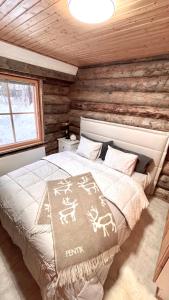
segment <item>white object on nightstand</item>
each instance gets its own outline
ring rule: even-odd
[[[68,151],[76,151],[76,148],[77,150],[79,144],[79,140],[73,141],[72,141],[69,139],[63,138],[59,138],[58,140],[59,148],[59,152]]]

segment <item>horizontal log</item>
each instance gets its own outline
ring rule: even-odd
[[[62,123],[58,124],[45,124],[45,134],[57,132],[61,130],[65,130],[68,124],[69,123]]]
[[[75,126],[70,125],[69,128],[70,133],[73,133],[77,135],[78,137],[80,134],[80,128]]]
[[[68,122],[69,120],[68,114],[45,114],[44,117],[44,121],[45,125],[48,124],[55,124],[59,123]]]
[[[70,82],[74,82],[76,77],[76,76],[61,72],[41,67],[19,61],[13,60],[14,59],[9,59],[4,57],[0,57],[0,70],[3,71],[12,71],[19,74],[30,75],[36,76],[40,78],[52,78],[66,81]]]
[[[67,87],[72,85],[72,82],[70,82],[62,80],[51,78],[43,78],[43,84],[47,84],[57,86]]]
[[[121,78],[101,79],[79,80],[74,83],[71,87],[71,90],[76,90],[80,92],[83,88],[83,90],[92,91],[108,92],[119,91],[126,91],[147,92],[169,92],[169,77],[167,76],[157,76],[159,77],[154,77],[150,78],[146,77],[136,78]]]
[[[70,99],[66,96],[58,95],[44,95],[43,98],[43,103],[48,104],[64,104],[68,103],[68,104],[70,103]]]
[[[85,101],[107,103],[123,104],[128,105],[149,106],[160,107],[164,107],[168,108],[169,106],[169,93],[153,93],[131,92],[118,92],[116,91],[111,93],[107,92],[89,91],[80,90],[82,91],[71,90],[69,96],[72,101],[81,101],[79,102]]]
[[[68,113],[70,108],[69,102],[68,104],[45,104],[44,107],[44,112],[45,114],[49,114],[54,113],[52,114]]]
[[[165,175],[161,175],[157,184],[157,186],[164,189],[169,191],[169,176]]]
[[[169,161],[165,161],[162,171],[162,174],[167,175],[169,176]]]
[[[166,190],[159,187],[157,187],[155,191],[155,196],[160,198],[168,202],[169,200],[169,192]]]
[[[80,128],[80,117],[78,116],[73,115],[75,114],[71,115],[72,110],[71,112],[70,110],[69,121],[69,126],[74,126],[78,128]]]
[[[118,114],[127,115],[125,114],[131,115],[145,117],[157,119],[160,119],[169,120],[169,109],[165,108],[158,108],[143,106],[129,106],[118,104],[102,103],[90,102],[86,102],[72,101],[71,106],[72,109],[85,110],[87,110],[97,112],[111,113]]]
[[[96,119],[110,122],[114,122],[116,123],[129,125],[133,126],[146,128],[151,129],[166,131],[169,131],[169,122],[165,120],[161,120],[156,119],[139,117],[133,116],[124,115],[120,115],[109,113],[87,111],[77,110],[71,110],[69,115],[70,115],[71,120],[73,116],[78,117],[80,121],[80,116],[87,117],[92,119]]]
[[[52,152],[53,150],[57,152],[58,148],[58,141],[54,141],[56,142],[50,142],[45,145],[45,149],[47,156],[51,150]]]
[[[57,139],[65,136],[65,131],[63,130],[58,132],[47,134],[45,136],[45,143],[49,144],[47,143],[51,142],[58,140]]]
[[[169,75],[169,60],[162,60],[160,61],[156,61],[144,62],[125,64],[112,65],[89,68],[82,68],[78,70],[78,75],[77,75],[79,80],[89,79],[112,78],[116,78],[137,77],[147,77],[160,76],[164,75],[165,76]]]
[[[66,96],[68,94],[69,90],[69,86],[64,86],[49,84],[43,84],[43,94],[46,95],[61,95]]]

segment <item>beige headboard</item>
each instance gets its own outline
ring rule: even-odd
[[[152,195],[155,187],[164,162],[168,147],[169,143],[169,133],[165,132],[148,129],[137,127],[102,121],[91,119],[81,117],[80,131],[85,134],[92,138],[100,139],[98,140],[103,141],[113,140],[117,146],[118,146],[144,154],[152,158],[154,162],[148,170],[151,176],[151,183],[147,192]]]

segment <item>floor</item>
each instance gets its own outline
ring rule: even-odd
[[[115,286],[119,271],[121,271],[126,266],[131,268],[134,273],[137,280],[146,287],[146,288],[151,294],[155,294],[155,286],[152,280],[154,272],[155,266],[159,251],[166,216],[169,204],[157,198],[153,198],[150,203],[148,210],[144,211],[143,215],[129,238],[122,247],[121,252],[117,255],[113,264],[110,270],[109,275],[105,284],[105,300],[112,300],[109,296],[109,291]],[[25,267],[20,251],[11,241],[8,235],[0,225],[0,273],[1,277],[0,284],[0,299],[7,300],[40,300],[41,298],[39,289],[32,277]]]

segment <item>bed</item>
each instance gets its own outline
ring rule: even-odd
[[[89,119],[81,118],[81,132],[91,137],[106,141],[113,139],[120,146],[148,155],[153,159],[153,163],[148,171],[149,174],[144,179],[136,174],[131,178],[115,170],[111,170],[103,165],[101,160],[90,161],[72,152],[64,152],[50,155],[36,162],[9,173],[0,178],[0,219],[3,226],[9,234],[14,242],[21,249],[24,261],[29,270],[41,289],[42,298],[50,300],[55,299],[63,300],[84,299],[89,300],[94,298],[100,300],[103,298],[103,285],[106,279],[111,263],[109,263],[99,270],[86,282],[78,282],[72,286],[64,288],[57,288],[57,271],[55,267],[53,244],[51,229],[51,225],[35,225],[38,210],[44,191],[46,181],[64,178],[84,173],[90,171],[95,178],[101,190],[106,191],[105,187],[107,183],[112,186],[111,191],[116,199],[116,203],[107,200],[108,204],[116,219],[118,231],[118,242],[120,246],[129,236],[132,229],[139,218],[143,209],[147,207],[147,200],[144,191],[144,188],[147,194],[152,194],[159,176],[165,157],[168,145],[168,134],[163,132],[121,125]],[[119,209],[116,204],[121,201],[126,195],[129,186],[137,192],[138,198],[134,198],[132,205],[130,204],[130,211],[125,212]],[[130,227],[124,215],[130,216],[131,227]],[[107,199],[109,198],[109,194],[107,193]]]

